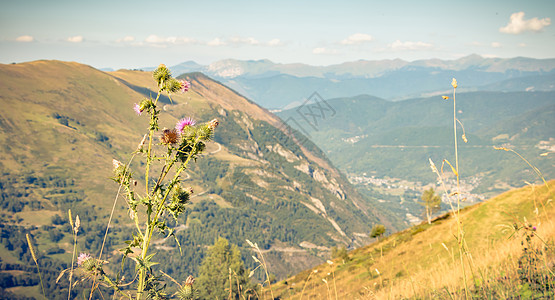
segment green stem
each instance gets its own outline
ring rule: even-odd
[[[77,235],[75,232],[74,228],[72,228],[74,241],[72,257],[71,267],[70,269],[68,295],[68,300],[71,299],[72,282],[73,272],[74,261],[76,252],[76,241]]]
[[[170,185],[166,190],[163,198],[158,206],[153,220],[148,222],[145,232],[142,248],[141,259],[145,259],[146,258],[152,236],[154,231],[154,227],[157,223],[158,219],[162,212],[166,200],[174,185]],[[194,153],[200,139],[197,138],[186,160],[180,167],[177,171],[172,182],[175,183],[180,174],[185,168],[188,164]],[[144,282],[146,278],[146,270],[141,268],[139,275],[139,284],[137,294],[137,300],[139,300],[144,290]],[[166,169],[166,174],[168,173],[170,168]],[[154,195],[154,189],[153,191],[153,197]]]
[[[156,121],[156,116],[157,114],[156,109],[156,105],[158,101],[162,91],[162,87],[161,89],[160,87],[156,98],[153,105],[153,111],[151,115],[150,125],[149,132],[149,141],[147,153],[147,161],[145,175],[145,186],[147,196],[149,193],[149,175],[150,165],[152,161],[151,153],[152,149],[152,145],[154,129],[154,126],[153,126]]]

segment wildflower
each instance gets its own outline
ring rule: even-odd
[[[208,127],[212,130],[214,130],[219,124],[218,120],[217,119],[213,119],[208,125]]]
[[[142,111],[144,111],[140,108],[142,107],[138,105],[140,104],[135,103],[133,108],[134,110],[139,116],[142,115]]]
[[[179,80],[180,84],[181,82],[181,87],[180,92],[182,93],[186,92],[190,89],[191,85],[190,82],[189,82],[185,80]]]
[[[327,262],[329,265],[333,265],[333,262],[331,260],[327,260]]]
[[[194,277],[191,275],[189,275],[186,280],[185,283],[185,285],[193,285],[195,281]]]
[[[449,96],[443,96],[441,97],[445,100],[449,99]]]
[[[124,164],[119,161],[115,159],[114,158],[112,162],[113,162],[114,171],[115,170],[123,166],[123,165]]]
[[[452,83],[451,83],[454,89],[455,87],[455,90],[458,86],[457,81],[454,77],[452,80]]]
[[[85,262],[90,259],[91,259],[91,256],[89,254],[85,253],[82,253],[78,256],[77,261],[78,265],[80,266]]]
[[[161,139],[162,144],[166,144],[168,145],[177,143],[179,139],[179,137],[178,133],[176,129],[164,129],[162,134]]]
[[[193,126],[197,123],[192,118],[188,117],[186,118],[184,118],[178,121],[175,127],[175,129],[181,133],[183,133],[184,128],[188,126]]]

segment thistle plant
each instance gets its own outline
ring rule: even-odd
[[[171,101],[171,94],[187,92],[191,86],[189,82],[173,78],[169,69],[162,63],[152,74],[157,85],[158,91],[156,98],[146,98],[132,107],[139,117],[149,116],[148,130],[126,165],[113,159],[113,180],[120,185],[107,228],[107,235],[120,190],[124,195],[130,217],[134,224],[132,240],[126,241],[127,246],[120,250],[123,255],[122,264],[128,257],[135,262],[136,275],[131,283],[123,284],[119,275],[114,279],[110,279],[103,267],[105,263],[102,259],[103,244],[99,257],[95,258],[82,254],[78,259],[79,267],[93,283],[89,299],[97,287],[96,282],[111,287],[123,297],[128,299],[137,298],[165,299],[169,297],[165,289],[166,285],[161,281],[163,273],[152,268],[159,263],[154,260],[155,253],[150,253],[149,250],[154,234],[160,234],[166,237],[174,237],[181,252],[181,248],[172,228],[168,226],[166,216],[171,216],[177,222],[180,215],[184,212],[193,192],[192,188],[183,186],[181,176],[192,160],[196,160],[205,148],[205,143],[211,139],[218,124],[216,119],[198,126],[192,118],[185,118],[178,121],[174,129],[160,128],[159,121],[162,112],[158,107],[158,99],[165,92]],[[133,174],[130,169],[130,164],[135,157],[141,157],[145,160],[144,191],[133,178]],[[194,278],[186,279],[176,296],[181,299],[190,299],[192,294]],[[134,291],[122,290],[122,286],[135,285]],[[154,178],[151,172],[155,167],[160,172]]]

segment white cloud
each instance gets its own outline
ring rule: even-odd
[[[519,43],[518,46],[521,47],[525,47],[528,45],[525,43]]]
[[[164,47],[170,44],[193,44],[197,43],[197,41],[193,39],[184,37],[177,37],[173,36],[167,37],[162,37],[152,34],[154,35],[149,35],[145,40],[146,43],[151,45],[152,46],[160,47]]]
[[[374,38],[370,35],[361,33],[356,33],[341,41],[341,44],[346,45],[351,45],[360,44],[372,41],[373,39]]]
[[[388,45],[389,48],[394,51],[407,51],[426,50],[430,49],[434,47],[433,44],[422,42],[421,41],[415,42],[410,41],[402,42],[400,40],[396,40],[396,41]]]
[[[19,42],[30,42],[34,41],[34,38],[32,36],[26,35],[22,35],[24,36],[20,36],[16,38],[16,41]]]
[[[275,38],[267,42],[267,45],[273,47],[278,46],[282,46],[283,44],[280,39]]]
[[[259,41],[254,38],[250,37],[245,38],[237,37],[233,37],[229,39],[230,43],[235,44],[255,45],[259,45],[260,43]]]
[[[135,41],[135,38],[132,36],[126,36],[122,38],[116,40],[116,42],[120,43],[123,42],[127,43]]]
[[[74,43],[78,43],[83,42],[84,39],[83,36],[79,35],[75,36],[69,37],[66,39],[66,41]]]
[[[227,44],[221,39],[219,38],[214,38],[214,39],[208,42],[207,43],[208,46],[222,46]]]
[[[501,48],[502,46],[502,44],[498,42],[492,42],[491,45],[492,48]]]
[[[525,12],[519,12],[513,13],[510,17],[510,22],[504,27],[502,27],[498,30],[503,33],[514,34],[519,34],[523,32],[528,31],[536,32],[541,31],[544,27],[549,26],[551,22],[550,18],[539,19],[536,17],[528,20],[524,20]]]
[[[313,54],[324,55],[333,55],[338,54],[338,51],[334,49],[330,49],[322,47],[318,47],[320,48],[314,48],[312,52]]]

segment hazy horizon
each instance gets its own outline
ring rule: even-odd
[[[410,61],[435,58],[445,60],[452,60],[474,54],[486,57],[510,58],[519,56],[542,59],[555,57],[555,31],[551,23],[555,13],[555,1],[469,1],[462,3],[427,0],[423,2],[401,1],[390,2],[354,1],[339,4],[331,1],[284,2],[276,3],[249,1],[176,2],[162,6],[146,1],[113,1],[77,2],[68,0],[49,2],[31,0],[3,2],[0,14],[0,63],[7,63],[49,59],[80,62],[99,68],[140,68],[160,64],[174,65],[191,60],[204,65],[225,59],[252,60],[268,59],[276,63],[300,63],[317,66],[325,66],[360,60],[400,59]]]

